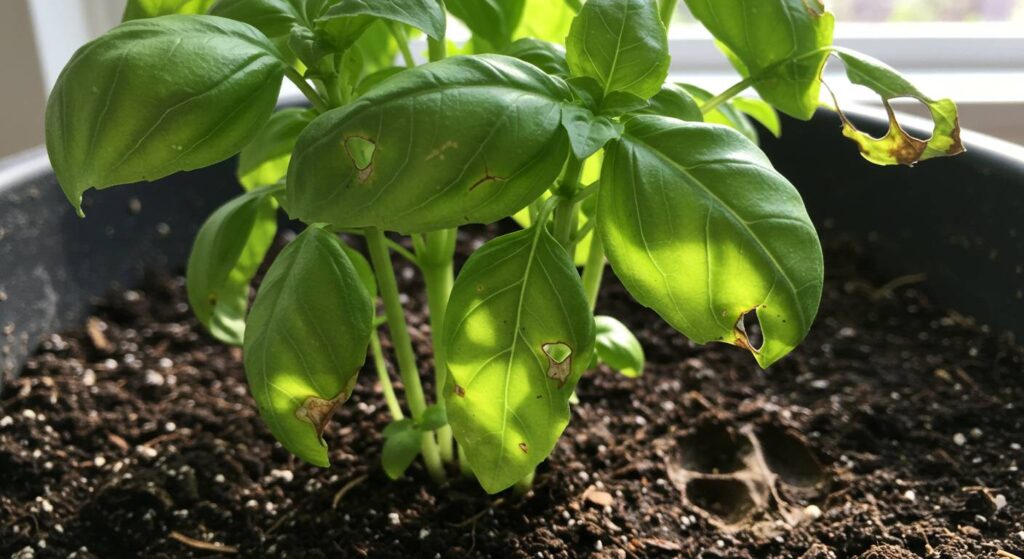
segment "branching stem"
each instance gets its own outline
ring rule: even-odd
[[[289,66],[286,69],[285,74],[298,88],[310,102],[316,111],[320,113],[328,111],[330,107],[308,82],[293,68]]]

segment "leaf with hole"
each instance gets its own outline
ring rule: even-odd
[[[846,49],[836,49],[836,54],[845,65],[847,75],[852,82],[869,88],[880,96],[889,118],[889,130],[883,138],[875,138],[858,130],[837,107],[843,123],[843,134],[857,143],[864,158],[878,165],[911,165],[927,159],[956,155],[965,151],[960,135],[959,117],[956,105],[950,99],[935,99],[925,95],[891,67],[869,56]],[[913,98],[924,104],[930,112],[934,126],[930,139],[917,138],[902,129],[890,102],[894,98]]]
[[[754,78],[753,85],[762,98],[790,116],[806,120],[811,118],[818,106],[820,91],[820,75],[828,57],[833,36],[834,18],[825,8],[820,0],[781,0],[761,1],[739,0],[685,0],[693,15],[713,34],[740,74]]]
[[[639,116],[627,121],[624,136],[607,147],[598,203],[598,227],[615,273],[638,302],[655,310],[675,328],[697,343],[725,342],[749,349],[763,368],[769,366],[792,350],[806,335],[817,311],[823,283],[823,260],[818,237],[796,189],[773,168],[762,152],[738,133],[722,126],[685,122],[663,117]],[[747,312],[756,312],[763,332],[763,345],[755,348],[739,325]]]
[[[208,218],[197,234],[188,263],[186,281],[189,302],[197,318],[214,337],[230,345],[242,345],[249,299],[249,286],[273,241],[277,228],[276,204],[272,195],[280,188],[266,188],[244,194],[228,202]]]
[[[456,279],[445,322],[447,357],[452,387],[444,393],[449,422],[482,486],[490,493],[501,491],[523,478],[548,456],[569,420],[568,400],[579,378],[589,362],[594,346],[594,322],[579,276],[569,256],[543,225],[503,236],[487,243],[472,255]]]
[[[596,330],[596,355],[600,361],[629,378],[639,377],[643,372],[645,360],[643,349],[636,337],[627,327],[615,318],[608,316],[595,316]]]
[[[307,109],[291,108],[281,110],[274,114],[252,141],[240,152],[237,174],[240,183],[248,190],[260,187],[276,184],[284,180],[295,143],[300,133],[312,120],[316,114]]]
[[[605,94],[614,91],[625,91],[646,99],[657,94],[667,76],[670,62],[666,29],[659,18],[657,3],[653,0],[589,0],[576,17],[566,42],[568,64],[574,75],[593,77],[601,83]]]
[[[358,273],[336,235],[312,226],[286,246],[271,266],[260,288],[249,316],[244,343],[244,364],[251,392],[267,425],[284,447],[303,460],[321,467],[328,466],[327,446],[322,435],[335,409],[350,397],[359,371],[365,360],[373,324],[373,305]]]
[[[80,211],[82,192],[168,176],[172,173],[209,166],[235,155],[264,127],[276,104],[284,67],[268,39],[248,25],[212,16],[174,16],[127,21],[77,51],[57,80],[46,110],[46,141],[51,163],[67,198]]]
[[[189,15],[206,14],[215,0],[128,0],[123,14],[122,21],[150,18],[176,14]]]
[[[572,97],[563,82],[522,61],[496,54],[454,58],[410,69],[381,83],[349,106],[322,114],[300,135],[289,172],[288,185],[289,213],[302,221],[328,223],[341,228],[373,227],[405,233],[428,231],[470,223],[488,223],[513,214],[537,198],[558,176],[566,159],[568,142],[561,124],[562,106]]]

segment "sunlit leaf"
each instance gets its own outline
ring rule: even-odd
[[[312,120],[315,114],[307,109],[292,108],[279,111],[273,115],[264,127],[256,136],[240,153],[237,174],[240,182],[245,188],[250,189],[276,184],[285,178],[292,151],[299,134]]]
[[[635,335],[623,324],[615,318],[607,316],[595,316],[596,330],[596,354],[600,361],[627,377],[634,378],[639,376],[643,373],[645,358],[643,350]]]

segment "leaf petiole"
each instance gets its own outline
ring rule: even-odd
[[[285,68],[285,74],[298,88],[310,102],[314,108],[319,114],[330,110],[329,106],[323,99],[303,77],[291,66]]]

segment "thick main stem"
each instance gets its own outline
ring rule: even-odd
[[[447,382],[446,349],[444,335],[444,326],[446,310],[454,281],[454,254],[456,230],[452,229],[428,233],[426,237],[425,250],[418,256],[426,285],[429,315],[434,354],[435,376],[435,392],[437,402],[443,402],[445,386]],[[437,436],[441,457],[446,462],[452,462],[454,458],[454,447],[451,427],[447,425],[437,430]]]
[[[556,191],[559,200],[554,212],[554,236],[561,244],[572,252],[571,242],[577,223],[578,205],[574,199],[580,188],[580,179],[583,169],[583,161],[571,156],[567,165],[563,179]]]
[[[590,248],[582,277],[582,281],[586,297],[591,309],[595,308],[605,268],[605,254],[602,240],[595,230],[591,238]]]
[[[405,317],[401,304],[393,267],[385,236],[381,230],[376,228],[367,228],[366,235],[370,256],[376,275],[385,309],[389,330],[397,359],[399,372],[405,386],[406,399],[413,417],[417,421],[421,419],[427,406]],[[433,433],[424,433],[421,451],[425,464],[431,476],[438,482],[443,482],[446,477],[436,442]]]

